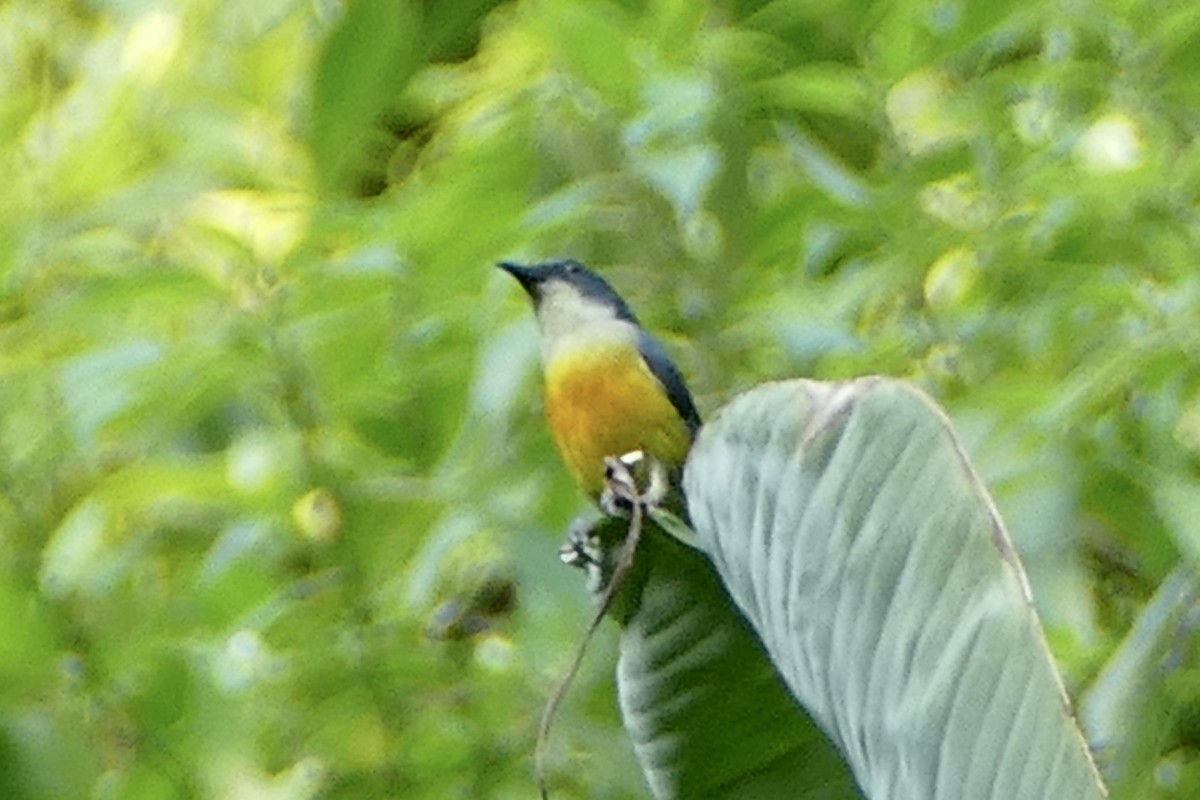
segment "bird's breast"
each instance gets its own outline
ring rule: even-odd
[[[691,444],[691,432],[636,349],[632,344],[606,342],[595,347],[579,346],[562,353],[545,365],[546,409],[551,429],[566,466],[586,493],[594,497],[599,495],[604,483],[603,458],[641,450],[657,458],[673,468],[682,464]]]

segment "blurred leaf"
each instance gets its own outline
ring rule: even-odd
[[[83,448],[93,447],[103,426],[116,416],[124,412],[134,397],[130,383],[135,374],[152,366],[161,360],[164,354],[163,349],[154,342],[135,341],[78,357],[65,365],[60,373],[60,382],[65,404],[73,424],[75,436]]]
[[[781,129],[781,139],[786,143],[789,152],[803,173],[835,202],[850,206],[863,206],[869,204],[869,193],[859,178],[819,144],[796,129],[789,126]]]
[[[1154,484],[1154,499],[1160,514],[1166,522],[1173,541],[1193,569],[1200,569],[1200,484],[1166,473],[1157,475]]]
[[[99,773],[98,755],[89,747],[85,730],[68,718],[57,718],[44,710],[11,708],[0,719],[0,790],[9,797],[31,800],[84,796]]]
[[[1153,772],[1166,731],[1148,722],[1147,714],[1166,711],[1170,701],[1163,693],[1164,676],[1177,667],[1195,628],[1194,615],[1199,587],[1192,567],[1180,567],[1170,575],[1143,610],[1134,626],[1089,689],[1080,706],[1080,717],[1103,770],[1117,796],[1125,796],[1128,788],[1145,781]]]
[[[868,87],[864,84],[861,72],[849,66],[833,63],[809,64],[772,77],[762,82],[758,88],[768,102],[786,110],[824,113],[864,120],[869,116],[870,98]]]
[[[379,135],[376,127],[384,113],[394,108],[405,85],[422,63],[426,52],[421,13],[417,4],[403,0],[355,0],[346,4],[344,15],[326,41],[314,75],[311,143],[321,187],[327,191],[344,191],[356,177],[368,158],[367,150]]]
[[[47,681],[47,671],[54,668],[56,627],[39,597],[20,590],[16,581],[9,580],[0,589],[0,630],[6,633],[0,641],[0,694],[5,706],[18,700],[34,687]]]
[[[558,56],[586,88],[600,93],[606,103],[626,108],[632,102],[637,81],[637,66],[629,47],[629,15],[615,3],[578,4],[567,2],[550,2],[539,17],[547,43],[555,47]]]
[[[87,501],[70,515],[53,535],[48,543],[40,576],[41,589],[52,598],[79,591],[84,594],[102,594],[117,578],[122,568],[112,537],[112,523],[104,507],[95,501]]]

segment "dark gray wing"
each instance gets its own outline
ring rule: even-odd
[[[639,333],[638,347],[643,359],[650,369],[652,373],[664,388],[672,404],[686,422],[693,435],[701,424],[700,417],[683,377],[670,359],[662,345],[642,329]]]

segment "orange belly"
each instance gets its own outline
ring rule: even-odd
[[[581,488],[592,498],[599,496],[604,484],[604,458],[641,450],[673,468],[681,465],[690,447],[691,433],[659,383],[635,349],[614,347],[582,354],[567,354],[555,360],[546,370],[546,407],[551,429],[564,462]]]

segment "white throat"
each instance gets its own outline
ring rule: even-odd
[[[557,358],[582,346],[594,347],[606,344],[629,343],[636,346],[638,332],[635,325],[618,317],[616,311],[612,306],[581,294],[574,286],[562,281],[553,281],[543,286],[537,310],[537,316],[541,338],[543,363],[548,364]]]

